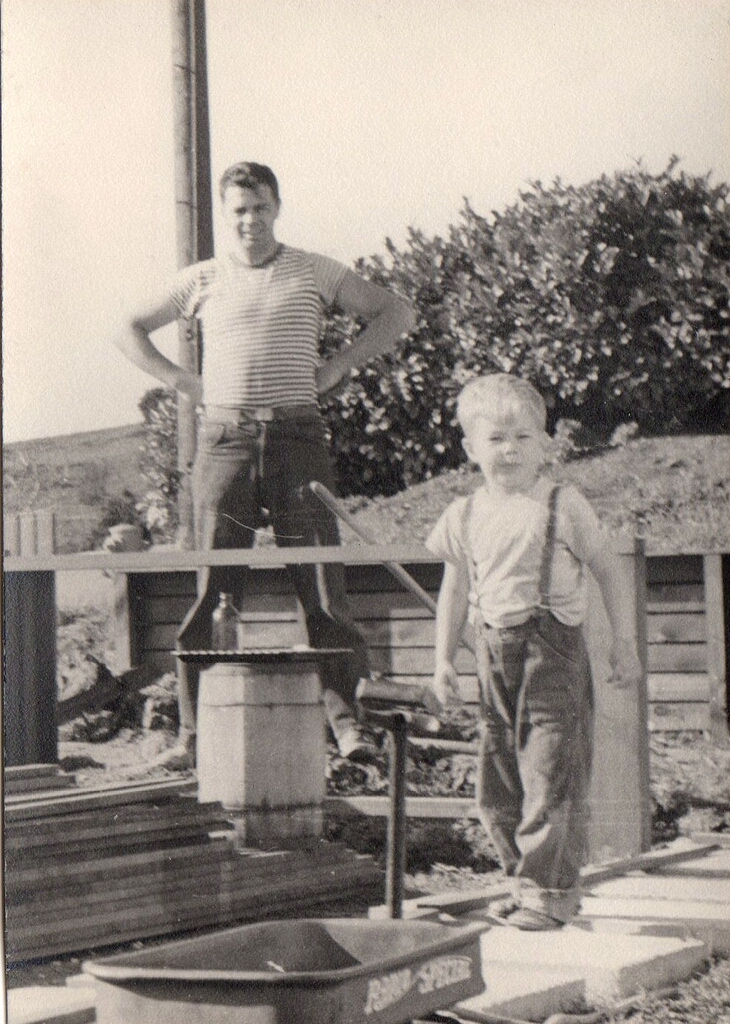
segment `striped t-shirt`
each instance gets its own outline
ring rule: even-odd
[[[197,263],[182,269],[172,282],[170,296],[183,318],[198,317],[202,325],[204,353],[202,371],[205,404],[250,409],[300,403],[314,403],[317,399],[315,372],[319,362],[318,345],[324,307],[332,302],[348,268],[333,259],[282,245],[274,259],[259,268],[246,265],[231,255]]]

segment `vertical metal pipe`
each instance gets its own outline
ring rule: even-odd
[[[392,716],[390,727],[391,744],[389,774],[390,804],[387,847],[388,853],[388,861],[386,871],[386,901],[391,919],[402,919],[406,842],[406,811],[405,800],[406,778],[407,736],[407,723],[404,715],[397,713]]]
[[[212,229],[210,156],[204,0],[172,0],[172,34],[176,229],[178,268],[213,255]],[[187,401],[178,402],[178,468],[182,476],[178,500],[180,545],[185,548],[193,547],[192,500],[190,490],[190,469],[194,459],[196,443],[195,411]],[[186,368],[197,372],[200,367],[200,332],[197,320],[180,321],[179,330],[178,361]]]

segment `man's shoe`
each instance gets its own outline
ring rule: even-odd
[[[350,728],[338,739],[338,748],[341,756],[355,763],[372,763],[377,760],[380,751],[377,745],[358,728]]]
[[[171,771],[187,771],[195,769],[196,759],[196,744],[195,735],[179,738],[177,744],[165,751],[152,761],[153,766],[162,768]]]

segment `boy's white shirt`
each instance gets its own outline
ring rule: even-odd
[[[539,603],[539,576],[547,526],[549,493],[556,484],[547,477],[541,475],[528,493],[492,493],[485,484],[470,496],[456,499],[445,511],[429,535],[425,545],[436,556],[454,565],[465,574],[469,573],[471,559],[476,568],[476,586],[470,587],[469,616],[473,623],[479,610],[481,620],[498,629],[525,622]],[[552,566],[549,606],[554,615],[567,625],[579,625],[585,619],[587,600],[584,569],[605,546],[607,539],[589,502],[573,485],[561,485],[558,500],[555,545]]]

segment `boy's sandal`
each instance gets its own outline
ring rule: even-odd
[[[504,920],[504,924],[526,931],[548,931],[561,929],[567,922],[530,908],[522,907],[509,914]]]

